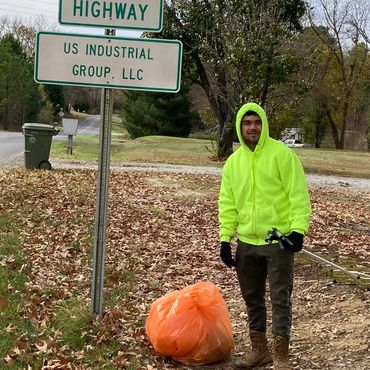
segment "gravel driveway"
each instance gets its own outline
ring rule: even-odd
[[[147,171],[180,173],[203,174],[221,175],[221,169],[217,167],[206,167],[183,165],[144,163],[124,163],[120,164],[111,164],[111,170],[136,171]],[[355,178],[340,176],[336,176],[316,174],[306,174],[307,179],[309,184],[316,187],[325,187],[346,188],[350,190],[359,191],[370,192],[370,179]],[[98,168],[98,164],[96,163],[85,161],[73,161],[51,159],[51,163],[54,169],[91,169],[93,170]],[[23,152],[16,155],[0,161],[0,167],[23,167],[24,165]]]

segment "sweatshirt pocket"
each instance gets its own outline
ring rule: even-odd
[[[253,205],[247,205],[246,207],[241,210],[238,214],[238,226],[237,230],[238,234],[243,236],[245,237],[249,237],[254,234],[253,225]]]
[[[257,206],[256,213],[256,232],[259,238],[263,239],[266,237],[268,230],[274,227],[282,231],[285,230],[285,225],[283,221],[279,216],[276,211],[274,206],[272,205],[260,204],[262,205]]]

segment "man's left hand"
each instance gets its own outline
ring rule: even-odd
[[[293,231],[293,232],[288,235],[287,236],[287,240],[288,238],[290,242],[291,240],[292,245],[291,245],[287,242],[283,240],[282,239],[282,244],[284,248],[293,252],[299,252],[301,249],[302,251],[304,235],[301,234],[297,232]]]

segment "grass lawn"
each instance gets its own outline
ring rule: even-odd
[[[322,149],[312,148],[295,148],[294,150],[300,158],[307,173],[333,174],[366,178],[370,178],[370,152],[364,152],[349,150]]]
[[[205,140],[185,138],[176,138],[160,136],[150,136],[137,139],[124,144],[122,150],[116,150],[112,156],[113,162],[147,162],[181,164],[203,166],[220,166],[220,163],[211,160],[213,144],[210,140]]]
[[[111,158],[112,163],[133,162],[142,162],[222,167],[223,162],[215,161],[211,158],[215,155],[216,143],[210,140],[188,138],[179,138],[160,136],[149,136],[131,140],[127,140],[120,130],[119,125],[113,124]],[[315,173],[370,178],[370,153],[356,151],[308,148],[293,148],[300,158],[307,173]],[[51,158],[98,161],[99,141],[98,137],[75,136],[73,142],[73,155],[66,155],[66,141],[54,141],[52,145]],[[235,143],[235,149],[239,146]]]
[[[112,133],[111,158],[112,163],[127,162],[144,162],[157,163],[180,164],[203,166],[222,166],[222,163],[210,160],[214,152],[213,143],[209,140],[194,139],[186,138],[178,138],[159,136],[152,136],[144,137],[133,140],[122,140],[118,134]],[[71,156],[66,154],[66,142],[62,141],[52,143],[51,157],[56,158],[80,160],[90,160],[94,161],[98,159],[99,146],[97,137],[90,137],[76,136],[73,140],[73,155]]]

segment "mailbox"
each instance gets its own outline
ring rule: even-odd
[[[78,119],[74,119],[62,118],[63,130],[64,134],[68,135],[72,135],[72,136],[76,135],[77,131],[78,121]]]

